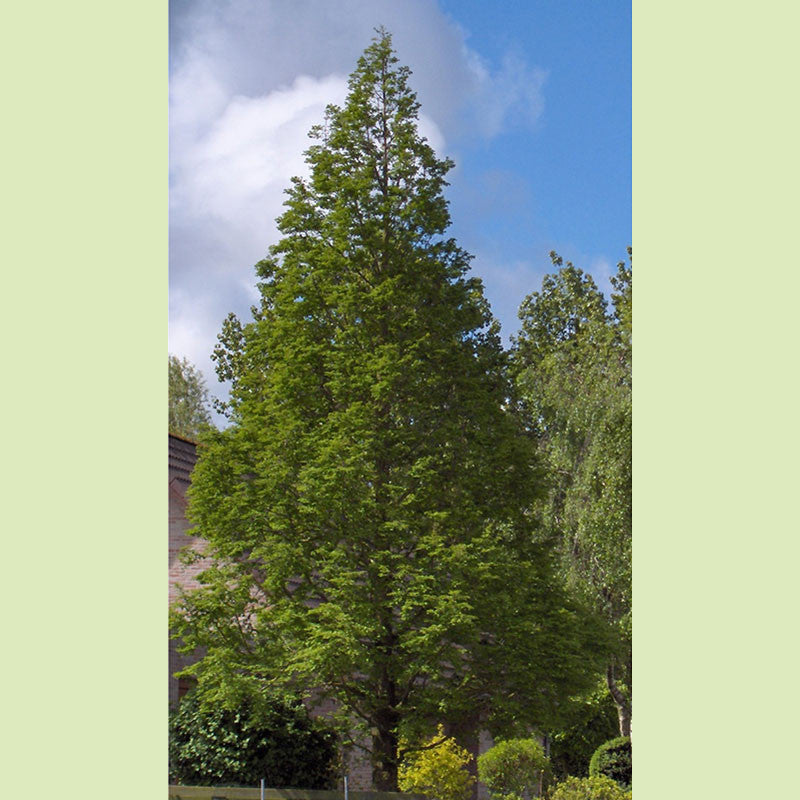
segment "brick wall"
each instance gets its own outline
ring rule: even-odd
[[[195,588],[199,585],[196,579],[197,574],[207,567],[207,562],[203,561],[187,566],[180,563],[179,554],[186,547],[200,550],[201,544],[197,539],[188,535],[186,531],[191,527],[186,517],[186,491],[190,484],[191,471],[196,461],[196,445],[188,440],[169,434],[169,479],[168,490],[169,494],[168,565],[168,600],[170,607],[178,597],[178,584],[187,589]],[[185,687],[173,675],[193,662],[192,657],[178,653],[175,640],[169,638],[168,673],[168,697],[170,705],[176,703]]]

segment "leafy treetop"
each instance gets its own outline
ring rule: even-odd
[[[187,359],[169,355],[169,431],[187,438],[196,439],[212,427],[209,405],[208,391],[202,373]]]

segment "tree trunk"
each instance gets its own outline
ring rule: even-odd
[[[379,696],[384,700],[374,717],[375,733],[373,737],[373,783],[378,791],[398,792],[399,741],[398,730],[400,718],[397,706],[398,699],[397,686],[390,673],[389,666],[395,655],[398,638],[393,626],[393,612],[390,606],[385,605],[381,613],[384,632],[377,649],[383,660],[380,681]],[[379,475],[387,475],[388,469],[380,460],[377,466]],[[382,492],[384,481],[380,479],[376,491]],[[389,591],[383,591],[381,597],[386,597]]]
[[[630,704],[626,703],[621,704],[617,704],[617,708],[620,728],[620,735],[623,736],[631,737],[631,722],[632,716]]]
[[[398,792],[398,739],[395,729],[379,729],[377,733],[373,738],[373,781],[376,791]]]
[[[621,736],[631,737],[632,705],[630,700],[623,692],[616,683],[614,666],[613,663],[608,666],[606,677],[609,691],[617,707],[620,732]]]

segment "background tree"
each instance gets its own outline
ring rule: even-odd
[[[551,732],[549,736],[549,757],[555,779],[561,780],[569,776],[586,777],[589,773],[589,764],[592,756],[600,745],[618,735],[619,723],[616,705],[608,691],[604,678],[593,692],[571,699],[566,706],[563,719],[557,731]]]
[[[228,318],[215,354],[220,378],[231,381],[230,428],[210,436],[194,472],[189,511],[216,564],[201,576],[205,587],[185,597],[172,623],[188,649],[203,647],[206,654],[192,669],[201,690],[232,702],[278,684],[330,697],[371,736],[376,788],[396,790],[401,734],[413,741],[429,723],[483,715],[493,729],[552,719],[562,699],[586,686],[594,663],[584,646],[584,620],[557,587],[548,548],[532,536],[530,509],[539,492],[541,472],[530,441],[507,406],[505,356],[479,280],[467,276],[470,257],[444,234],[450,219],[442,192],[451,162],[438,159],[416,128],[418,104],[408,85],[409,69],[397,66],[389,36],[382,31],[357,64],[344,108],[330,106],[307,154],[310,179],[294,179],[279,226],[283,238],[257,266],[261,299],[250,323]]]
[[[180,358],[169,354],[169,431],[190,439],[195,439],[205,431],[212,427],[208,393],[203,375],[194,365],[185,358]]]
[[[523,413],[552,475],[544,513],[545,524],[560,547],[563,571],[572,590],[591,604],[606,619],[616,638],[616,651],[606,666],[606,683],[618,709],[620,733],[629,736],[632,714],[631,613],[631,463],[632,269],[622,261],[613,279],[612,312],[591,277],[551,252],[558,273],[544,277],[541,291],[528,296],[520,308],[521,329],[513,347],[513,366]]]

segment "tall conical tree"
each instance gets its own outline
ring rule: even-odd
[[[333,698],[372,735],[375,785],[396,791],[400,736],[428,722],[485,711],[490,725],[550,714],[559,697],[582,686],[587,665],[576,638],[576,618],[553,589],[548,556],[531,534],[528,512],[540,482],[532,447],[504,406],[507,393],[501,344],[479,280],[467,276],[469,256],[444,234],[450,222],[443,189],[451,162],[438,159],[416,128],[418,104],[408,85],[409,69],[397,65],[389,36],[382,30],[357,64],[344,108],[330,106],[307,154],[310,179],[294,179],[279,226],[283,238],[257,267],[261,300],[249,325],[229,317],[216,354],[221,378],[231,379],[230,426],[207,445],[195,470],[190,512],[217,565],[204,574],[205,588],[185,598],[173,625],[188,647],[204,647],[206,655],[193,670],[204,690],[230,699],[274,683]]]

